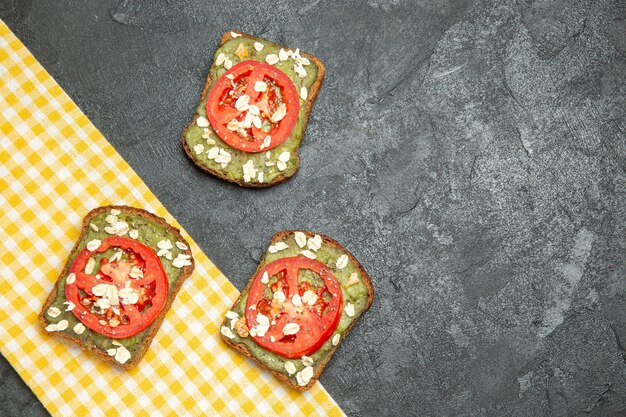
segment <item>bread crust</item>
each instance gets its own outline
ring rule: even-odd
[[[64,269],[56,281],[52,290],[45,302],[38,317],[41,324],[44,328],[50,323],[45,318],[45,313],[48,309],[57,295],[57,290],[59,282],[67,276],[71,265],[69,261],[70,257],[77,249],[85,234],[88,229],[91,219],[98,214],[115,209],[125,213],[149,219],[160,224],[174,234],[177,238],[177,240],[182,242],[189,248],[182,252],[192,256],[190,246],[186,240],[181,235],[180,230],[169,224],[162,218],[142,209],[126,206],[120,206],[112,205],[110,206],[102,206],[92,210],[87,214],[83,220],[81,233],[72,249],[69,253]],[[128,370],[136,366],[141,360],[147,351],[155,335],[160,328],[166,314],[169,310],[177,294],[185,280],[191,275],[195,267],[195,262],[193,256],[190,258],[191,264],[181,269],[181,275],[174,285],[163,309],[153,322],[151,332],[147,334],[142,344],[142,348],[128,361],[124,364],[120,364],[115,359],[93,345],[91,346],[84,343],[81,339],[73,337],[69,334],[64,332],[55,333],[55,335],[72,342],[76,344],[82,349],[93,353],[102,359]]]
[[[373,302],[374,298],[374,289],[370,278],[363,267],[353,255],[339,243],[333,239],[325,235],[308,231],[298,230],[304,233],[308,237],[312,237],[316,234],[320,235],[324,244],[337,248],[344,252],[348,256],[350,261],[355,264],[361,275],[362,281],[368,289],[368,298],[366,307],[352,322],[343,334],[339,344],[333,347],[319,364],[312,378],[306,386],[300,386],[288,376],[284,374],[270,369],[254,356],[250,352],[245,344],[241,343],[235,343],[231,340],[222,334],[221,337],[228,345],[249,358],[270,372],[281,381],[292,388],[299,391],[306,391],[311,389],[346,336],[364,313],[369,309]],[[232,305],[238,304],[241,300],[247,297],[254,278],[261,270],[266,258],[268,252],[266,251],[256,270],[253,274],[238,298]],[[287,230],[276,233],[270,240],[268,247],[290,235],[294,234],[297,230]],[[225,318],[221,326],[228,326],[228,319]]]
[[[195,126],[198,115],[196,114],[188,125],[184,129],[182,135],[182,144],[185,151],[188,156],[198,168],[217,177],[240,186],[250,188],[264,188],[276,185],[284,182],[294,176],[300,168],[300,154],[299,156],[300,145],[295,149],[296,165],[296,170],[293,175],[288,176],[284,174],[280,174],[271,181],[266,183],[250,183],[235,179],[230,178],[221,171],[209,168],[201,164],[196,160],[192,151],[186,142],[185,137],[186,133],[191,127]],[[313,106],[324,79],[325,73],[325,67],[320,59],[311,54],[300,50],[300,54],[316,64],[318,68],[318,74],[308,93],[308,98],[306,104],[306,116],[303,125],[303,132],[307,131],[306,130]],[[220,43],[220,47],[229,40],[233,38],[231,33],[236,33],[242,37],[260,41],[267,41],[265,40],[237,30],[232,30],[225,33],[222,37]],[[206,97],[213,82],[209,72],[205,85],[201,94],[200,103],[206,102]],[[271,42],[285,49],[291,49],[286,46],[275,42]]]

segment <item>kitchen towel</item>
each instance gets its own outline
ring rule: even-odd
[[[219,328],[223,315],[238,296],[237,290],[183,230],[183,234],[190,243],[196,262],[195,272],[184,284],[142,362],[131,372],[112,366],[46,332],[38,322],[37,316],[79,234],[82,219],[89,210],[101,205],[123,204],[144,208],[180,227],[143,182],[2,21],[0,23],[0,351],[30,387],[50,413],[56,416],[179,415],[344,415],[319,382],[307,393],[297,392],[280,384],[275,378],[225,345],[220,339]]]

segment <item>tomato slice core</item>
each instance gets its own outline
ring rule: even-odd
[[[326,342],[337,328],[341,316],[342,302],[342,293],[339,283],[328,267],[318,261],[301,256],[277,259],[264,267],[254,279],[247,299],[245,316],[249,329],[256,328],[257,335],[252,338],[262,347],[281,356],[293,359],[315,352]],[[314,286],[307,280],[299,281],[300,270],[309,270],[320,278],[322,285]],[[293,333],[296,324],[299,330]],[[268,323],[266,331],[264,326],[264,322]],[[262,281],[269,279],[267,285]],[[285,295],[276,296],[277,292]]]
[[[216,134],[226,143],[232,147],[246,152],[255,153],[266,151],[276,147],[286,141],[296,124],[300,109],[299,96],[293,81],[281,70],[267,63],[251,60],[239,62],[220,77],[207,96],[206,109],[208,119]]]
[[[76,276],[74,282],[65,284],[66,300],[75,304],[72,312],[80,321],[92,330],[102,335],[112,338],[126,338],[136,335],[148,327],[156,318],[164,307],[167,300],[168,288],[167,277],[160,260],[150,248],[135,240],[122,237],[108,237],[102,241],[100,246],[93,252],[85,248],[76,256],[69,270]],[[102,253],[111,248],[115,248],[122,252],[117,259],[101,257],[98,270],[88,264],[95,261],[94,254]],[[85,268],[93,270],[86,273]]]

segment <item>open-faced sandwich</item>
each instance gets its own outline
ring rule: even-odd
[[[195,164],[211,174],[246,187],[267,187],[284,181],[295,174],[300,165],[299,149],[311,110],[324,77],[324,67],[321,61],[310,54],[236,31],[230,31],[223,36],[208,75],[207,81],[193,120],[183,131],[182,140],[185,151]]]
[[[266,253],[254,274],[231,309],[226,314],[221,329],[222,338],[230,345],[272,372],[278,378],[298,390],[309,390],[316,381],[342,340],[373,301],[374,293],[370,279],[358,261],[336,241],[321,235],[303,231],[283,231],[274,236]]]
[[[78,344],[82,348],[93,352],[106,360],[128,369],[136,365],[146,352],[183,282],[194,270],[194,262],[188,244],[177,229],[167,223],[163,219],[143,210],[125,206],[106,206],[94,209],[88,213],[83,222],[82,232],[70,254],[63,270],[42,308],[39,318],[46,330]]]

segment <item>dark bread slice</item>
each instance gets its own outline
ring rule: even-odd
[[[188,126],[183,130],[182,139],[182,144],[186,153],[196,166],[202,170],[215,176],[243,187],[254,188],[264,188],[279,184],[291,178],[299,169],[300,164],[299,149],[299,145],[296,149],[294,157],[298,160],[296,170],[292,175],[281,174],[269,182],[259,183],[250,183],[228,177],[223,171],[212,169],[202,164],[196,159],[192,149],[190,149],[185,139],[185,135],[190,128],[195,125],[198,117],[197,112]],[[315,81],[308,90],[308,96],[306,102],[306,117],[303,123],[303,132],[305,132],[315,100],[323,82],[325,74],[325,69],[324,65],[320,59],[313,55],[304,51],[300,51],[300,55],[307,58],[317,66],[318,72]],[[250,35],[236,30],[232,30],[223,34],[219,47],[229,40],[234,39],[232,33],[240,35],[236,38],[246,38],[259,41],[270,42],[282,48],[289,49],[287,46]],[[201,94],[200,103],[205,103],[207,95],[213,83],[209,72],[205,85]]]
[[[143,339],[141,349],[123,365],[118,362],[104,351],[93,345],[88,345],[79,338],[74,337],[68,332],[54,332],[57,336],[77,344],[81,349],[92,352],[104,360],[128,370],[136,366],[141,360],[147,351],[155,335],[159,329],[177,294],[185,280],[191,275],[195,267],[195,262],[192,255],[190,259],[191,265],[181,268],[181,274],[171,290],[169,296],[163,309],[151,325],[152,329]],[[66,278],[71,265],[69,259],[76,251],[86,232],[93,217],[99,214],[115,209],[127,214],[144,218],[160,224],[176,236],[177,240],[187,245],[188,249],[180,252],[191,255],[191,251],[188,242],[183,238],[178,229],[170,225],[164,219],[145,210],[127,206],[102,206],[90,211],[84,218],[80,235],[71,251],[63,270],[46,300],[38,317],[44,329],[49,323],[45,317],[46,312],[56,298],[59,283]]]
[[[230,346],[251,359],[274,375],[278,379],[294,389],[300,391],[306,391],[311,389],[340,345],[343,340],[360,318],[369,308],[372,304],[374,299],[374,289],[370,278],[363,267],[353,255],[339,243],[330,237],[317,233],[322,239],[323,244],[336,248],[342,251],[356,267],[360,274],[361,280],[368,290],[368,297],[365,308],[357,316],[356,314],[349,326],[342,334],[339,344],[335,346],[326,354],[321,362],[316,362],[316,369],[314,375],[306,386],[300,386],[291,378],[283,373],[269,369],[263,362],[253,355],[245,344],[234,342],[222,334],[222,339]],[[234,308],[240,301],[247,299],[249,291],[254,279],[265,265],[268,252],[266,251],[256,270],[233,305]],[[297,230],[287,230],[276,233],[271,239],[268,247],[295,233]],[[316,233],[300,230],[309,238],[314,236]],[[226,317],[221,326],[229,326],[228,319]]]

